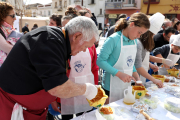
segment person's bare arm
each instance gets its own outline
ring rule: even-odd
[[[150,55],[150,60],[151,62],[162,63],[163,58],[161,54],[160,54],[156,55],[156,56],[157,57],[153,56]]]
[[[133,75],[132,75],[136,80],[136,81],[140,80],[140,78],[137,72],[133,72]]]
[[[158,80],[154,78],[147,72],[146,71],[143,67],[139,67],[141,68],[136,68],[137,72],[144,77],[148,79],[159,86],[161,89],[163,86],[163,84],[161,80]]]
[[[70,80],[66,81],[65,83],[54,88],[49,90],[48,92],[52,95],[60,98],[68,98],[77,96],[82,95],[85,93],[86,89],[86,85],[84,84],[79,84],[75,83]]]

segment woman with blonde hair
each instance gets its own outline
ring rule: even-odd
[[[136,71],[134,64],[135,59],[137,50],[137,38],[138,38],[148,30],[150,26],[150,24],[149,20],[145,14],[138,12],[140,13],[135,13],[131,15],[131,17],[127,20],[123,18],[119,20],[115,29],[116,32],[106,39],[105,43],[104,43],[97,60],[97,65],[104,70],[105,70],[102,81],[102,86],[106,93],[109,97],[110,102],[114,102],[115,101],[123,98],[124,96],[124,90],[129,86],[131,86],[131,80],[138,81],[140,80],[139,76]]]

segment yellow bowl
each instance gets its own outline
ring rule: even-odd
[[[145,87],[143,86],[132,86],[132,91],[133,95],[136,90],[136,93],[135,98],[138,99],[145,96],[145,95],[147,91]]]
[[[101,85],[98,89],[98,93],[94,99],[90,100],[87,99],[87,101],[88,101],[90,106],[97,107],[102,107],[100,106],[104,105],[105,102],[108,97],[105,93],[103,89],[102,90]]]
[[[152,75],[155,79],[159,79],[160,80],[164,83],[165,79],[165,76],[163,75]]]
[[[168,69],[167,71],[170,76],[178,77],[179,75],[179,70],[175,69]]]

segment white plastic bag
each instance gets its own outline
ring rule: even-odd
[[[12,115],[11,116],[11,120],[24,120],[23,113],[23,107],[17,103],[16,103],[13,108]]]

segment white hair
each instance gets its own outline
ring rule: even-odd
[[[29,24],[26,22],[25,25],[26,26]]]
[[[65,30],[66,28],[68,32],[71,36],[72,35],[78,32],[81,32],[83,36],[82,39],[82,41],[90,41],[94,36],[97,42],[99,39],[98,30],[94,22],[94,21],[87,17],[83,16],[79,16],[77,17],[76,17],[72,19],[65,25]]]

